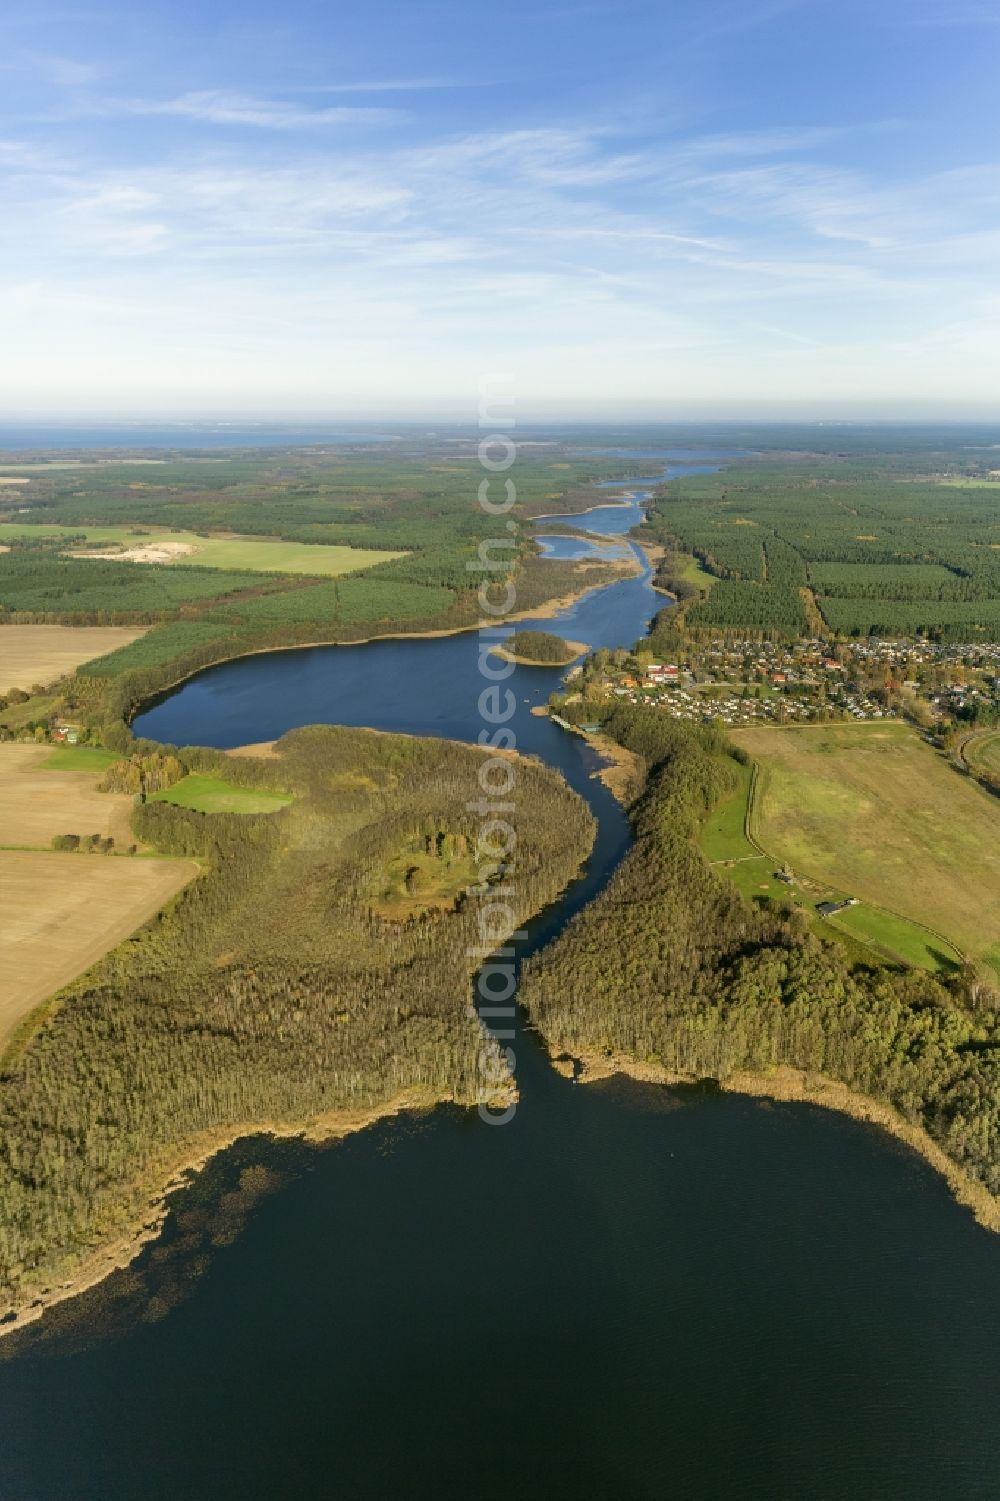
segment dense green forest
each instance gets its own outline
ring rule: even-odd
[[[916,462],[895,457],[862,465],[855,461],[737,465],[720,474],[676,479],[658,492],[649,514],[647,535],[669,549],[660,569],[660,583],[669,589],[679,573],[676,554],[694,555],[719,582],[701,598],[693,598],[690,585],[678,593],[686,626],[697,634],[724,631],[778,638],[802,634],[809,628],[802,590],[810,590],[829,630],[843,635],[908,634],[950,640],[1000,637],[1000,482],[976,484],[951,471],[935,475],[915,473]]]
[[[244,593],[260,593],[263,588],[282,588],[282,584],[266,576],[174,564],[169,567],[60,556],[63,543],[46,540],[37,544],[14,543],[8,553],[0,554],[0,623],[145,624],[173,618],[193,607],[210,605]]]
[[[164,852],[198,859],[204,870],[167,910],[56,998],[33,1036],[0,1071],[0,1304],[20,1307],[133,1222],[192,1144],[253,1123],[302,1124],[337,1110],[380,1108],[404,1091],[467,1103],[510,1088],[504,1065],[468,1013],[472,953],[481,946],[479,895],[460,894],[454,909],[394,923],[379,917],[372,899],[402,855],[429,840],[475,848],[481,827],[467,806],[476,793],[482,753],[455,743],[317,727],[285,736],[277,760],[231,758],[215,751],[186,749],[177,754],[186,769],[295,795],[292,805],[269,815],[204,814],[152,800],[136,808],[135,834]],[[530,819],[532,835],[519,849],[516,881],[504,884],[515,926],[556,896],[591,848],[592,822],[585,805],[547,768],[525,761],[519,769],[519,806]],[[148,767],[161,748],[139,740],[130,749]]]
[[[527,966],[520,996],[553,1050],[577,1054],[620,1053],[695,1077],[725,1078],[737,1070],[764,1072],[781,1063],[826,1075],[897,1109],[907,1119],[925,1128],[956,1165],[1000,1194],[1000,1017],[997,995],[964,972],[946,985],[922,971],[853,967],[843,948],[812,935],[802,914],[766,901],[752,905],[705,860],[694,841],[700,820],[735,783],[735,753],[720,732],[668,719],[648,709],[621,706],[607,716],[604,729],[649,764],[648,787],[632,811],[636,841],[602,895],[572,920],[560,938]],[[593,716],[593,704],[563,711]]]

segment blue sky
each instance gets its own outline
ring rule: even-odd
[[[0,399],[7,412],[201,412],[473,415],[481,377],[502,372],[531,415],[996,415],[1000,388],[1000,144],[996,83],[1000,62],[1000,0],[635,0],[494,4],[472,0],[228,3],[14,4],[0,18]]]

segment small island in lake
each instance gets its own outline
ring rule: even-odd
[[[503,645],[499,645],[494,649],[496,654],[521,665],[546,667],[557,666],[567,666],[588,650],[586,643],[570,642],[548,632],[529,630],[516,633]]]

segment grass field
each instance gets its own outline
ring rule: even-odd
[[[957,953],[930,934],[927,929],[918,924],[866,903],[843,911],[827,921],[827,927],[844,931],[889,955],[898,957],[910,965],[936,971],[946,971],[954,966],[958,958]]]
[[[949,943],[1000,973],[1000,807],[970,781],[957,774],[906,725],[882,723],[738,731],[737,740],[761,765],[752,832],[775,858],[786,861],[796,873],[874,905],[840,914],[834,922],[908,960],[938,968],[949,963]],[[906,919],[931,931],[916,935]]]
[[[975,736],[968,741],[965,748],[965,756],[968,763],[975,771],[986,774],[1000,781],[1000,729]]]
[[[193,877],[197,869],[192,861],[121,859],[87,855],[0,849],[0,1048],[30,1011],[97,961],[108,950],[131,935]]]
[[[7,708],[0,711],[0,725],[17,733],[30,723],[45,719],[50,715],[58,700],[53,692],[30,697],[25,702],[17,704],[8,704]]]
[[[51,749],[40,763],[40,769],[48,771],[103,772],[116,761],[122,759],[119,755],[95,746],[78,746],[62,745]]]
[[[701,848],[710,861],[739,860],[757,853],[745,834],[746,811],[751,779],[751,768],[736,765],[740,780],[736,791],[717,805],[702,825],[700,840]]]
[[[35,684],[46,685],[74,670],[83,663],[127,645],[144,635],[149,627],[124,627],[41,625],[1,625],[0,630],[0,694],[15,688],[26,690]]]
[[[154,795],[150,800],[164,802],[206,813],[265,813],[277,811],[292,802],[291,797],[268,791],[241,787],[211,775],[187,775],[173,786]]]
[[[717,576],[707,571],[702,565],[697,558],[692,555],[687,558],[679,575],[685,581],[700,589],[709,590],[719,581]]]
[[[863,931],[863,925],[857,927],[824,921],[815,910],[818,902],[835,894],[827,886],[795,880],[791,883],[779,879],[779,862],[772,856],[760,854],[748,838],[745,830],[752,779],[752,767],[737,767],[739,778],[738,790],[718,805],[703,823],[699,843],[706,857],[752,902],[767,901],[795,906],[807,913],[814,931],[826,938],[836,938],[855,962],[872,963],[883,958],[902,959],[915,964],[924,962],[917,954],[917,941],[926,937],[922,930],[909,923],[902,924],[912,932],[905,952],[900,948],[889,948]],[[850,913],[869,912],[869,908],[854,908]]]
[[[105,753],[72,748],[54,750],[46,745],[8,743],[0,745],[0,847],[48,850],[55,835],[78,834],[84,837],[94,834],[115,839],[116,847],[127,849],[134,841],[129,822],[133,802],[130,796],[97,792],[97,783],[110,757]]]
[[[15,523],[0,524],[0,538],[85,535],[88,547],[93,543],[97,550],[146,549],[178,549],[173,557],[140,561],[155,561],[164,566],[179,563],[213,568],[333,577],[363,569],[404,556],[402,552],[359,549],[341,545],[273,541],[251,536],[206,537],[187,531],[155,531],[130,527],[91,527],[69,528],[53,525],[26,526]]]

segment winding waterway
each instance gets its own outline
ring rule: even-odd
[[[254,1138],[223,1154],[178,1203],[162,1239],[135,1267],[50,1321],[47,1337],[0,1361],[0,1499],[162,1498],[537,1498],[892,1498],[933,1501],[1000,1497],[1000,1239],[979,1228],[922,1160],[875,1130],[816,1108],[746,1100],[706,1087],[668,1090],[620,1079],[581,1088],[558,1076],[522,1019],[515,1042],[521,1107],[501,1130],[456,1107],[390,1120],[328,1148]],[[299,724],[327,721],[474,740],[481,678],[474,635],[293,651],[235,661],[203,673],[142,716],[137,731],[165,741],[227,746],[270,739]],[[586,870],[558,904],[531,922],[522,955],[538,950],[607,879],[630,842],[628,820],[598,780],[593,748],[529,710],[549,697],[560,671],[518,668],[518,748],[557,767],[594,810],[599,835]],[[597,647],[632,643],[661,602],[643,574],[592,594],[540,627]],[[231,1244],[189,1250],[191,1208],[219,1202],[248,1165],[265,1165],[281,1179]],[[610,537],[639,517],[636,509],[602,507],[576,524]]]

